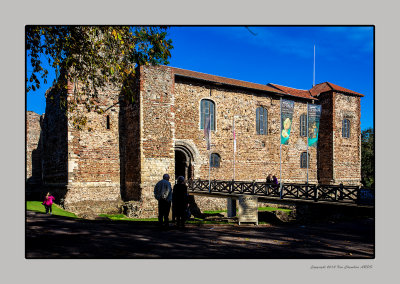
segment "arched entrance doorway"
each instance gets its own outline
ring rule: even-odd
[[[175,180],[180,176],[181,176],[185,177],[185,181],[186,180],[193,178],[194,174],[193,160],[193,156],[190,150],[186,147],[182,145],[176,145],[175,148]]]

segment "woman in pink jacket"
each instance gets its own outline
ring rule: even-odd
[[[53,201],[56,199],[49,193],[51,192],[48,192],[43,203],[41,203],[45,206],[46,212],[46,214],[50,213],[51,216],[52,213],[52,207]]]

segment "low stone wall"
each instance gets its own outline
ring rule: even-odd
[[[111,201],[104,201],[86,200],[84,201],[64,204],[64,209],[74,213],[78,216],[82,218],[92,219],[96,217],[100,214],[118,214],[122,213],[123,204],[121,200]]]
[[[128,217],[131,218],[156,218],[158,215],[158,204],[157,200],[153,198],[154,199],[148,200],[150,199],[135,201],[130,201],[124,202],[122,212],[124,214]]]
[[[201,196],[194,196],[195,201],[198,207],[202,212],[205,211],[223,210],[227,210],[227,198],[217,198]]]

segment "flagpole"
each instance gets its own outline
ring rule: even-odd
[[[211,182],[210,178],[211,166],[211,109],[209,109],[209,131],[208,129],[209,133],[209,143],[210,147],[209,148],[209,193],[211,193]],[[210,93],[211,95],[211,91],[210,89]]]
[[[235,116],[233,116],[233,141],[234,139],[233,144],[233,180],[235,180],[235,154],[236,150],[235,148],[236,144],[235,146],[236,141],[234,140],[236,139],[235,134]]]
[[[309,134],[309,116],[308,101],[307,103],[307,124],[306,131],[307,129],[307,134],[306,138],[307,137],[306,141],[307,145],[307,151],[306,155],[307,159],[307,183],[308,185],[309,177],[309,157],[308,153],[309,149],[308,151],[309,145],[308,147],[309,142],[308,144]]]
[[[282,98],[280,98],[280,132],[279,130],[280,136],[279,136],[280,138],[279,140],[280,144],[280,176],[279,183],[282,183],[282,144],[281,140],[282,130]]]
[[[314,57],[313,72],[313,88],[315,85],[315,44],[314,46]]]

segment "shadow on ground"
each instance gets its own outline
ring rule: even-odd
[[[372,218],[340,223],[328,223],[308,225],[262,225],[258,226],[250,225],[197,225],[189,224],[184,230],[173,227],[164,230],[157,227],[155,222],[116,221],[104,220],[77,220],[63,217],[28,211],[26,217],[26,258],[117,258],[121,259],[132,258],[163,258],[167,259],[182,258],[196,259],[201,258],[219,259],[234,258],[294,259],[319,258],[374,258],[374,222]]]

